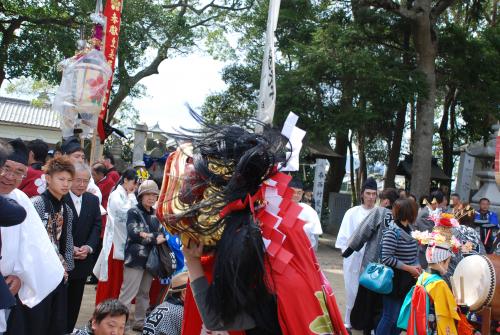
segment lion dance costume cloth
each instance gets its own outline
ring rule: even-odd
[[[291,177],[279,171],[278,164],[286,164],[285,154],[287,139],[277,131],[263,125],[264,129],[261,135],[240,126],[219,126],[207,123],[199,116],[192,112],[203,129],[173,135],[181,145],[167,160],[157,213],[159,219],[171,233],[180,233],[183,244],[187,245],[191,241],[204,243],[206,254],[202,260],[206,278],[211,282],[207,297],[208,306],[220,316],[222,320],[230,322],[238,313],[248,313],[255,321],[257,328],[228,332],[234,334],[347,334],[331,288],[320,269],[319,264],[303,229],[304,222],[297,218],[302,208],[291,200],[293,191],[287,186]],[[185,304],[183,330],[184,335],[206,334],[191,291],[188,289]]]

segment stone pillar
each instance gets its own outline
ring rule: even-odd
[[[315,203],[313,205],[321,221],[323,197],[324,188],[326,176],[326,168],[328,164],[328,160],[324,159],[316,159],[315,172],[314,184],[313,189],[313,198]]]
[[[470,155],[465,151],[460,153],[460,158],[456,185],[455,192],[459,194],[462,201],[470,202],[470,196],[471,190],[475,188],[473,184],[474,180],[474,174],[475,158]]]
[[[143,161],[143,157],[145,149],[147,133],[148,128],[146,124],[136,124],[135,128],[136,128],[134,136],[134,140],[133,157],[132,161],[134,162],[139,161]]]
[[[481,160],[482,164],[482,170],[476,173],[482,184],[482,185],[476,194],[472,198],[472,203],[475,208],[478,208],[479,200],[482,198],[488,198],[491,203],[490,210],[497,212],[500,216],[500,189],[495,180],[494,164],[496,144],[496,135],[500,126],[498,123],[492,127],[494,131],[488,142],[484,145],[482,141],[471,145],[467,150],[468,154]]]

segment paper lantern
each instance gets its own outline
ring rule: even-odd
[[[101,51],[93,49],[87,52],[66,60],[61,63],[63,67],[63,73],[62,80],[56,95],[54,102],[53,107],[60,115],[60,121],[63,138],[73,135],[75,129],[81,130],[83,136],[89,136],[96,127],[98,118],[106,91],[108,81],[112,73],[111,69],[107,62],[105,57]]]

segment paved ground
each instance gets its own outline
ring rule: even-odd
[[[342,258],[339,250],[333,248],[335,242],[334,241],[334,236],[324,235],[320,239],[320,245],[317,253],[322,269],[329,280],[333,289],[342,314],[345,312],[345,305],[344,284],[342,266]],[[87,285],[85,289],[84,300],[83,298],[82,306],[77,324],[77,328],[83,326],[90,318],[94,308],[95,294],[95,285]],[[353,332],[354,335],[363,334],[360,332]],[[132,335],[136,332],[130,332],[126,335]]]

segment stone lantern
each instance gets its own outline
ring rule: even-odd
[[[476,173],[481,183],[481,187],[472,198],[472,203],[475,208],[479,208],[479,200],[482,198],[488,198],[491,203],[490,210],[500,214],[500,189],[496,182],[495,178],[494,165],[496,145],[496,135],[500,127],[500,124],[496,124],[492,127],[493,133],[486,145],[482,142],[478,142],[471,145],[465,151],[470,155],[477,158],[481,161],[482,169]]]

